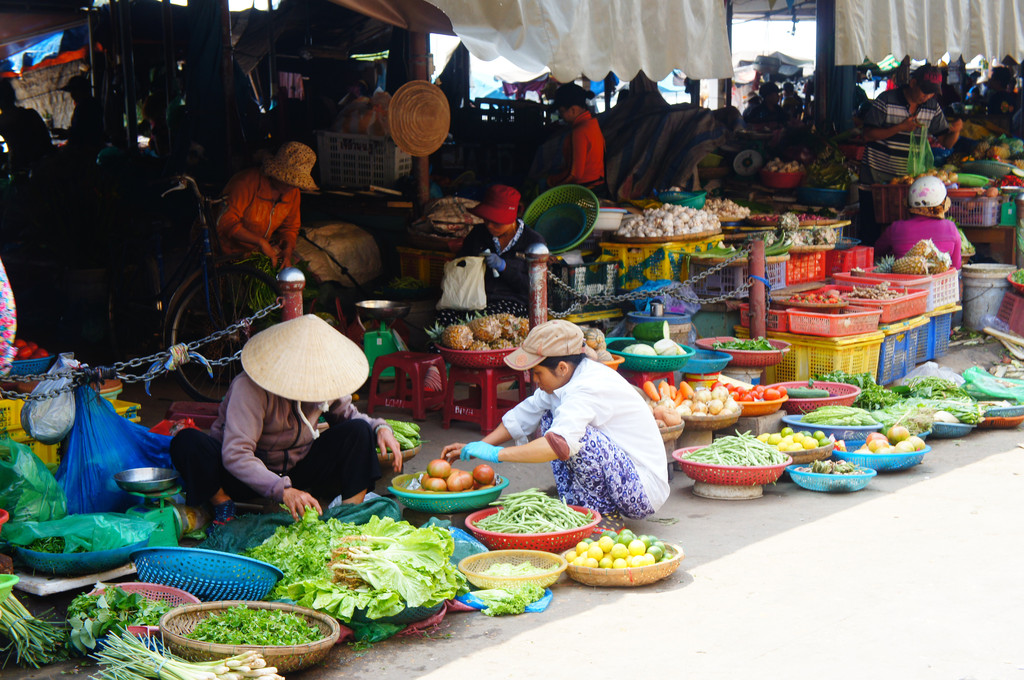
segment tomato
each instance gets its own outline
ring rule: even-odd
[[[755,401],[754,396],[749,392],[745,391],[740,393],[735,397],[735,401],[740,402],[751,402]]]
[[[787,388],[783,386],[778,386],[780,387],[776,388],[780,394],[780,398],[788,395],[788,393]]]
[[[782,398],[778,390],[773,388],[767,388],[764,393],[764,399],[768,401],[774,401]]]
[[[19,349],[25,346],[28,343],[23,339],[19,338],[14,341],[14,347],[19,348]]]

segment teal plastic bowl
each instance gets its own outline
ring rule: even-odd
[[[624,370],[655,372],[668,372],[681,370],[695,353],[694,349],[681,344],[683,355],[661,356],[641,355],[623,352],[622,349],[633,344],[640,344],[653,345],[653,343],[637,341],[633,338],[620,338],[606,338],[607,351],[613,355],[623,357],[625,361],[619,368]]]
[[[434,492],[406,489],[407,484],[414,478],[418,478],[420,472],[396,477],[388,488],[391,493],[397,497],[402,505],[414,511],[447,514],[473,511],[486,507],[500,496],[501,492],[509,485],[509,479],[500,475],[496,476],[495,485],[490,488],[458,492]]]
[[[656,192],[657,199],[663,203],[698,209],[702,209],[706,203],[707,191],[692,192],[680,191],[664,191],[662,192]]]
[[[783,416],[782,421],[796,431],[822,431],[827,437],[834,436],[836,440],[842,439],[847,442],[847,448],[850,449],[849,441],[862,442],[866,440],[868,434],[881,430],[883,426],[881,424],[873,426],[834,426],[819,424],[803,423],[803,414]]]
[[[877,475],[877,471],[870,468],[865,468],[863,473],[840,475],[825,474],[799,470],[808,466],[804,464],[793,464],[786,468],[791,480],[800,487],[813,491],[830,493],[858,491],[866,487],[871,480]]]

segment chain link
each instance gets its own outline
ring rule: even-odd
[[[108,377],[114,377],[126,384],[148,382],[170,371],[166,363],[171,355],[169,349],[144,357],[138,357],[127,361],[114,363],[111,367],[68,369],[57,374],[41,374],[17,376],[18,382],[28,382],[52,380],[56,377],[66,377],[71,379],[68,383],[49,391],[37,394],[4,390],[0,389],[0,395],[5,399],[18,399],[26,401],[43,401],[74,390],[80,385],[98,381]],[[253,322],[266,317],[283,306],[283,301],[279,299],[248,317],[212,333],[204,338],[190,342],[186,346],[189,352],[195,352],[198,348],[239,332],[249,335]],[[240,360],[241,354],[240,350],[231,355],[208,361],[211,366],[225,366]],[[127,373],[128,369],[138,368],[148,364],[150,368],[143,374]]]
[[[655,290],[636,291],[615,295],[590,296],[580,293],[559,278],[549,269],[547,278],[557,288],[565,292],[573,301],[567,309],[559,312],[549,309],[548,314],[553,318],[565,318],[581,310],[588,305],[610,306],[669,295],[688,302],[700,304],[713,304],[740,297],[749,291],[751,284],[749,278],[733,290],[714,297],[700,298],[690,292],[685,286],[695,284],[731,265],[738,260],[747,259],[750,254],[750,250],[739,250],[733,255],[684,282],[676,282]]]

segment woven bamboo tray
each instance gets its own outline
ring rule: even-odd
[[[174,654],[188,661],[210,661],[229,657],[249,651],[260,652],[269,666],[277,667],[278,674],[286,674],[309,667],[322,661],[339,638],[341,631],[339,624],[334,618],[311,609],[283,603],[232,600],[188,605],[173,609],[162,617],[159,625],[165,647]],[[186,637],[201,620],[236,606],[245,606],[251,609],[278,609],[296,614],[319,628],[324,637],[319,641],[302,645],[282,646],[230,645],[195,641]]]
[[[472,584],[480,588],[500,588],[515,587],[532,584],[545,588],[555,583],[568,566],[567,561],[557,553],[533,550],[513,549],[509,550],[496,550],[465,557],[458,563],[458,568]],[[492,565],[499,563],[515,564],[528,563],[538,568],[548,570],[544,573],[518,576],[497,576],[484,574]]]
[[[567,572],[572,579],[585,585],[601,587],[633,587],[647,585],[663,579],[676,571],[680,563],[685,556],[682,548],[674,544],[666,543],[666,549],[672,553],[670,558],[652,565],[641,567],[630,567],[623,569],[606,569],[568,565]]]
[[[406,462],[417,455],[421,450],[422,444],[411,449],[401,451],[403,462]],[[392,463],[392,454],[389,450],[386,454],[381,454],[378,450],[378,459],[381,466],[390,466]]]
[[[793,464],[804,464],[812,462],[816,460],[822,460],[831,456],[834,448],[834,444],[830,443],[828,445],[800,452],[787,452],[793,460]]]
[[[683,423],[687,431],[715,431],[723,429],[735,424],[741,416],[742,412],[731,414],[700,417],[688,416],[682,416]]]
[[[630,237],[622,236],[616,233],[611,236],[612,241],[630,244],[655,244],[679,242],[689,242],[702,240],[709,237],[721,234],[721,229],[715,229],[693,234],[677,235],[662,237]]]
[[[675,442],[685,429],[686,423],[680,423],[679,425],[659,428],[660,433],[664,442]]]

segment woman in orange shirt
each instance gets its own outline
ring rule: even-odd
[[[594,97],[594,93],[586,90],[572,82],[559,87],[555,94],[554,105],[562,119],[572,127],[563,147],[565,167],[562,171],[550,177],[548,181],[549,186],[556,186],[566,184],[578,184],[602,193],[606,190],[604,166],[605,141],[599,125],[586,107],[588,100]]]
[[[297,142],[287,142],[279,149],[276,155],[266,160],[261,167],[244,170],[233,176],[225,188],[227,198],[226,209],[217,222],[217,233],[222,251],[226,254],[246,254],[259,251],[266,255],[276,266],[285,267],[293,265],[293,252],[300,225],[300,190],[317,190],[309,171],[316,162],[315,152],[307,145]]]

